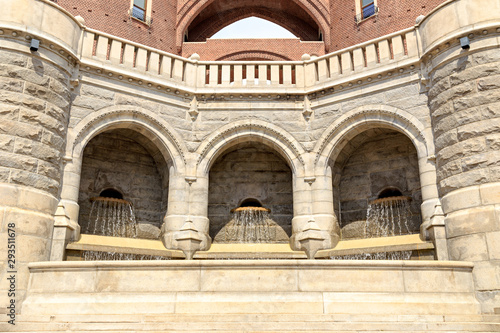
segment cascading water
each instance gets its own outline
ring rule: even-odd
[[[365,238],[369,238],[395,236],[407,234],[410,234],[409,219],[411,215],[410,206],[410,202],[411,198],[403,196],[396,196],[377,199],[368,204],[367,217],[364,232]],[[409,260],[412,255],[412,251],[396,251],[392,252],[363,253],[341,256],[337,256],[331,257],[331,259],[342,260],[340,259],[357,260]]]
[[[90,234],[108,236],[120,237],[137,238],[137,224],[131,203],[125,200],[121,199],[102,197],[98,197],[96,198],[91,198],[92,206],[87,227],[83,232]]]
[[[114,198],[103,197],[91,198],[92,206],[88,224],[83,232],[89,234],[108,236],[133,238],[137,238],[138,232],[138,228],[133,209],[132,204],[126,200]],[[104,260],[165,260],[169,258],[159,256],[145,255],[129,253],[107,252],[86,250],[82,254],[83,260],[87,261]]]
[[[365,238],[382,237],[402,235],[410,233],[409,223],[409,219],[411,215],[410,208],[410,197],[399,196],[397,197],[390,197],[378,199],[371,202],[368,207],[367,214],[367,218],[365,226]]]
[[[269,210],[262,207],[240,207],[233,210],[233,221],[226,226],[226,241],[238,243],[269,243],[272,239],[269,228],[270,225]]]

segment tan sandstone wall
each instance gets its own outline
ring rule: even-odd
[[[474,261],[474,280],[478,298],[484,312],[495,312],[500,306],[500,251],[498,247],[500,240],[500,183],[500,147],[499,143],[500,119],[500,84],[500,56],[498,36],[498,13],[500,2],[496,0],[462,0],[447,2],[423,20],[419,26],[421,37],[424,67],[429,76],[429,102],[435,139],[438,187],[445,219],[447,242],[450,260]],[[459,39],[468,37],[468,48],[462,48]]]
[[[500,299],[500,252],[498,246],[500,240],[500,164],[500,50],[494,49],[475,53],[471,52],[448,63],[434,72],[432,76],[433,85],[429,93],[436,143],[439,188],[444,210],[447,215],[446,224],[449,251],[452,260],[475,261],[474,274],[479,298],[484,304],[484,310],[491,312]]]
[[[69,73],[40,58],[14,51],[0,50],[0,97],[1,101],[0,120],[0,199],[1,243],[0,254],[1,258],[0,289],[8,290],[6,277],[12,269],[7,266],[7,244],[8,234],[15,234],[15,242],[16,297],[17,302],[23,299],[28,281],[27,263],[31,262],[49,260],[54,213],[57,205],[61,181],[62,155],[65,145],[68,117],[70,106]],[[1,302],[0,313],[6,312],[7,293],[3,293],[0,297]]]

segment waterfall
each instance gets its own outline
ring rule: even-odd
[[[410,233],[409,223],[409,219],[411,215],[410,208],[410,198],[402,196],[377,199],[369,204],[367,212],[367,218],[364,232],[366,238],[382,237],[402,235]]]
[[[131,202],[121,199],[103,197],[91,198],[92,205],[88,224],[83,232],[89,234],[118,237],[137,238],[137,224]],[[107,260],[159,260],[164,258],[157,256],[142,255],[129,253],[107,252],[87,250],[82,252],[82,257],[84,261]]]
[[[233,219],[232,223],[228,224],[226,228],[226,240],[230,242],[241,243],[269,243],[272,239],[269,229],[270,224],[269,219],[269,210],[262,207],[240,207],[233,210]]]
[[[365,238],[369,238],[395,236],[407,234],[410,234],[409,219],[411,215],[410,206],[410,197],[398,196],[378,199],[371,202],[368,207],[364,232]],[[333,256],[329,259],[342,260],[410,260],[413,251],[395,251],[393,252],[363,253],[340,256]]]
[[[92,200],[92,205],[88,223],[84,233],[107,236],[137,238],[137,224],[131,203],[125,200],[112,198],[100,197],[90,199]]]

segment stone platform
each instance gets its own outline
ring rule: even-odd
[[[184,331],[197,332],[212,330],[229,332],[246,331],[388,331],[498,331],[500,325],[497,317],[481,315],[479,305],[474,294],[471,262],[416,261],[254,260],[197,260],[191,261],[167,260],[162,261],[42,262],[30,264],[30,278],[27,296],[20,315],[16,331],[71,331],[75,332],[96,331]]]

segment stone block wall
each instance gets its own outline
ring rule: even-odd
[[[61,68],[41,58],[24,53],[2,49],[0,55],[0,215],[0,290],[8,290],[7,270],[17,269],[15,301],[20,302],[24,296],[29,277],[27,265],[31,262],[48,260],[50,252],[51,240],[55,212],[60,191],[63,152],[65,147],[70,105],[69,77],[68,68]],[[15,247],[15,260],[14,267],[7,267],[7,247],[9,235],[13,235]],[[0,294],[0,313],[6,313],[7,292]]]
[[[293,217],[292,176],[291,170],[285,161],[275,152],[263,145],[246,144],[238,146],[236,150],[219,157],[210,170],[209,179],[209,207],[208,216],[210,220],[210,235],[213,239],[221,228],[232,219],[231,209],[238,208],[243,200],[250,198],[256,199],[266,208],[271,209],[270,218],[281,226],[290,237],[291,233],[291,221]]]
[[[90,198],[99,196],[100,192],[111,187],[122,193],[124,199],[131,202],[134,208],[137,222],[151,224],[159,228],[167,208],[167,198],[168,188],[163,186],[168,184],[168,172],[165,182],[153,157],[147,149],[138,142],[134,140],[130,130],[119,129],[109,131],[101,134],[92,139],[85,148],[83,156],[79,201],[80,209],[79,223],[84,234],[88,223],[91,207]]]
[[[500,52],[498,48],[476,52],[473,47],[470,52],[446,63],[432,73],[432,85],[429,94],[436,148],[438,185],[443,204],[450,257],[454,260],[475,261],[474,272],[475,281],[478,291],[478,297],[483,303],[483,310],[491,312],[500,299],[500,260],[498,244],[500,240],[500,162]]]
[[[340,206],[339,223],[343,231],[342,238],[358,238],[363,236],[359,229],[365,223],[368,206],[371,201],[375,200],[382,190],[390,187],[399,189],[404,196],[412,197],[411,206],[412,215],[410,219],[409,228],[411,232],[418,233],[421,221],[420,212],[421,197],[417,154],[415,148],[409,138],[398,132],[382,129],[366,131],[352,139],[349,144],[343,150],[334,168],[338,176],[333,178],[339,180],[338,187]]]

